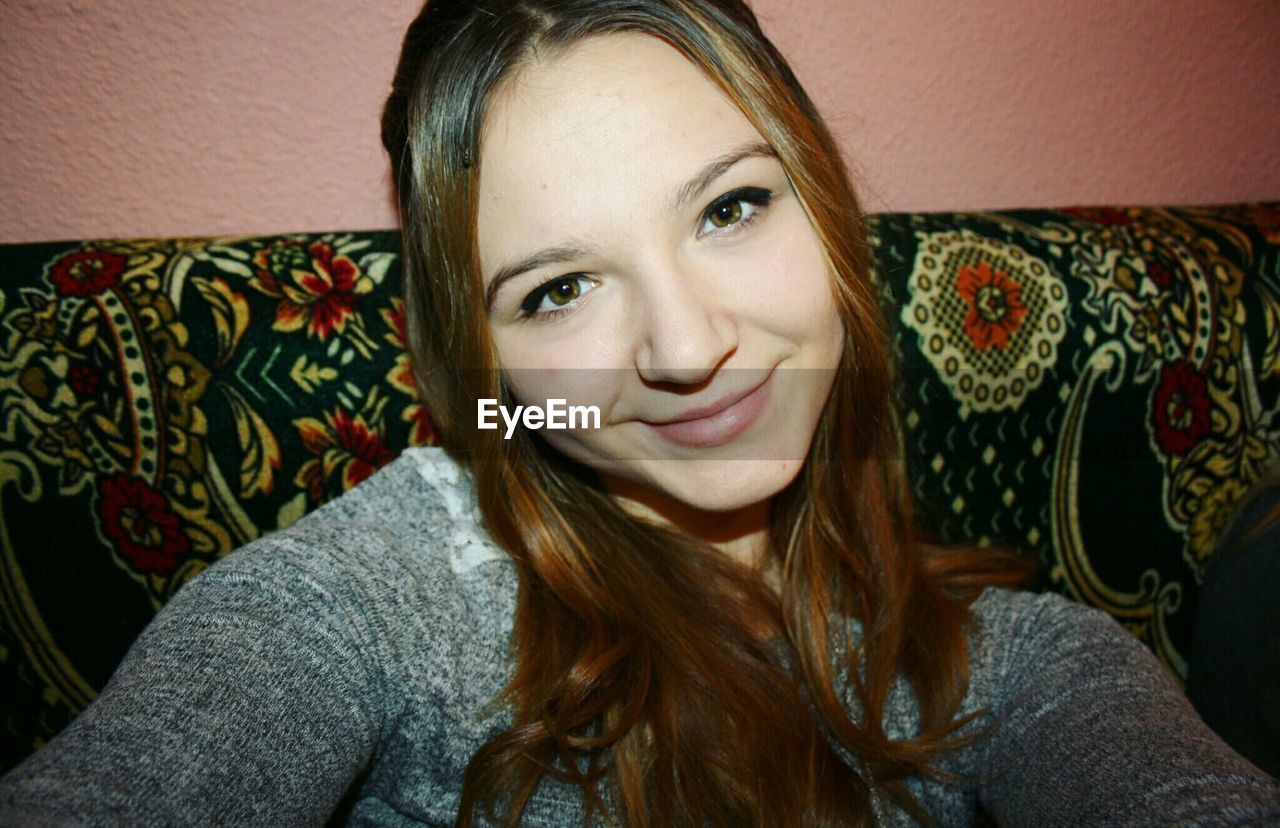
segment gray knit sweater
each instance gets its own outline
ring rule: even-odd
[[[223,559],[184,587],[145,630],[98,699],[58,737],[0,780],[0,824],[319,824],[336,812],[358,825],[453,825],[465,766],[474,751],[509,724],[509,712],[488,706],[510,675],[509,641],[516,586],[514,568],[479,526],[467,476],[439,449],[412,449],[359,487],[300,521]],[[987,707],[1005,717],[1000,728],[951,759],[945,768],[980,777],[1004,769],[991,783],[956,787],[915,779],[912,790],[943,825],[971,826],[978,801],[1004,826],[1280,824],[1280,785],[1233,752],[1202,723],[1177,686],[1143,645],[1105,614],[1052,595],[987,589],[974,605],[981,623],[971,637],[971,684],[961,712]],[[581,798],[571,786],[545,779],[525,813],[529,825],[580,825]],[[887,706],[886,729],[892,737],[912,736],[916,714],[911,694],[899,683]],[[886,801],[876,801],[880,824],[909,824],[905,816]]]

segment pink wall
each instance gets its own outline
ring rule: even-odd
[[[844,142],[869,210],[975,209],[1096,203],[1207,203],[1280,198],[1280,15],[1270,0],[1205,3],[1186,0],[1094,0],[1031,4],[1010,0],[955,4],[915,0],[754,0],[758,14]],[[389,227],[395,224],[376,120],[403,31],[420,0],[384,0],[353,13],[347,0],[245,0],[178,4],[168,0],[0,0],[0,241],[140,235],[163,236]]]

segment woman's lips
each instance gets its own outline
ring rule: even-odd
[[[688,447],[713,447],[730,442],[743,432],[756,420],[768,401],[772,384],[773,371],[759,386],[736,399],[732,396],[707,408],[689,410],[672,421],[661,423],[645,423],[659,436],[675,444]]]

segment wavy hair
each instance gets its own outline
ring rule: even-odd
[[[957,712],[968,685],[969,606],[985,586],[1021,584],[1029,574],[1028,560],[1007,554],[924,545],[916,536],[895,411],[895,371],[888,325],[868,269],[863,218],[837,145],[792,71],[741,0],[430,0],[409,28],[383,115],[382,138],[392,162],[402,222],[409,351],[421,392],[451,453],[471,469],[485,526],[516,562],[520,582],[512,638],[515,673],[500,699],[514,709],[513,724],[474,754],[465,776],[458,824],[471,824],[479,812],[514,826],[535,789],[548,776],[582,788],[586,809],[627,825],[854,825],[872,822],[872,791],[879,791],[927,825],[933,821],[904,785],[916,773],[957,782],[936,766],[941,756],[979,736]],[[629,515],[605,493],[593,472],[568,460],[525,430],[509,441],[474,426],[475,399],[509,397],[487,328],[476,238],[480,134],[488,101],[534,59],[552,58],[585,37],[635,31],[660,38],[678,50],[735,103],[775,151],[823,247],[847,339],[830,394],[799,476],[770,504],[770,550],[782,572],[780,594],[765,588],[759,573],[730,560],[699,540]],[[921,731],[914,739],[890,740],[882,726],[886,698],[897,677],[905,677],[919,704]]]

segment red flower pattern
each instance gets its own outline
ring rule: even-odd
[[[69,371],[68,381],[72,389],[78,396],[83,398],[92,397],[98,390],[100,386],[100,378],[92,366],[83,364],[74,366]]]
[[[1204,376],[1187,362],[1164,364],[1154,393],[1151,415],[1156,440],[1162,451],[1171,455],[1183,455],[1192,449],[1209,432],[1211,403]]]
[[[141,572],[167,575],[173,572],[191,547],[191,542],[182,529],[180,517],[171,510],[164,494],[141,480],[118,473],[100,480],[96,507],[105,535],[110,539],[119,555]]]
[[[303,418],[294,421],[305,447],[315,458],[304,463],[295,477],[295,484],[305,489],[310,499],[317,501],[323,499],[326,482],[335,471],[340,473],[343,491],[350,489],[370,476],[374,471],[394,458],[394,453],[386,446],[384,429],[370,426],[362,415],[353,416],[345,410],[339,409],[326,415],[323,423],[313,418]]]
[[[395,363],[387,375],[387,382],[416,401],[403,409],[401,419],[410,424],[409,445],[438,445],[438,433],[426,406],[417,400],[417,389],[406,347],[407,337],[407,321],[403,300],[395,299],[390,308],[384,308],[381,313],[390,330],[385,339],[397,349]]]
[[[127,262],[126,256],[103,251],[83,250],[68,254],[54,262],[49,271],[49,277],[58,293],[65,296],[85,297],[101,293],[118,284],[124,272]]]
[[[1146,273],[1155,285],[1162,289],[1168,288],[1173,280],[1172,272],[1168,266],[1158,259],[1148,259],[1146,262]]]
[[[279,298],[273,328],[283,331],[307,330],[307,334],[323,341],[335,332],[343,333],[349,320],[356,314],[355,305],[359,298],[373,289],[373,282],[349,257],[336,253],[332,245],[319,241],[306,245],[290,240],[283,240],[257,251],[254,258],[255,272],[251,284],[266,295]]]
[[[416,396],[416,386],[407,350],[407,321],[403,300],[395,299],[390,308],[384,308],[380,313],[390,329],[385,339],[397,350],[394,365],[387,375],[388,383],[409,396]]]
[[[410,424],[409,445],[416,446],[433,446],[439,444],[439,434],[426,406],[420,403],[415,403],[405,408],[401,418]]]
[[[969,306],[963,325],[975,348],[980,351],[993,347],[1003,349],[1009,346],[1010,336],[1019,329],[1026,310],[1021,299],[1021,286],[1003,272],[993,271],[989,263],[983,261],[976,267],[966,265],[959,268],[956,280],[956,290]]]
[[[1251,207],[1249,211],[1251,218],[1268,243],[1273,244],[1280,244],[1280,207],[1268,204],[1262,204]]]

